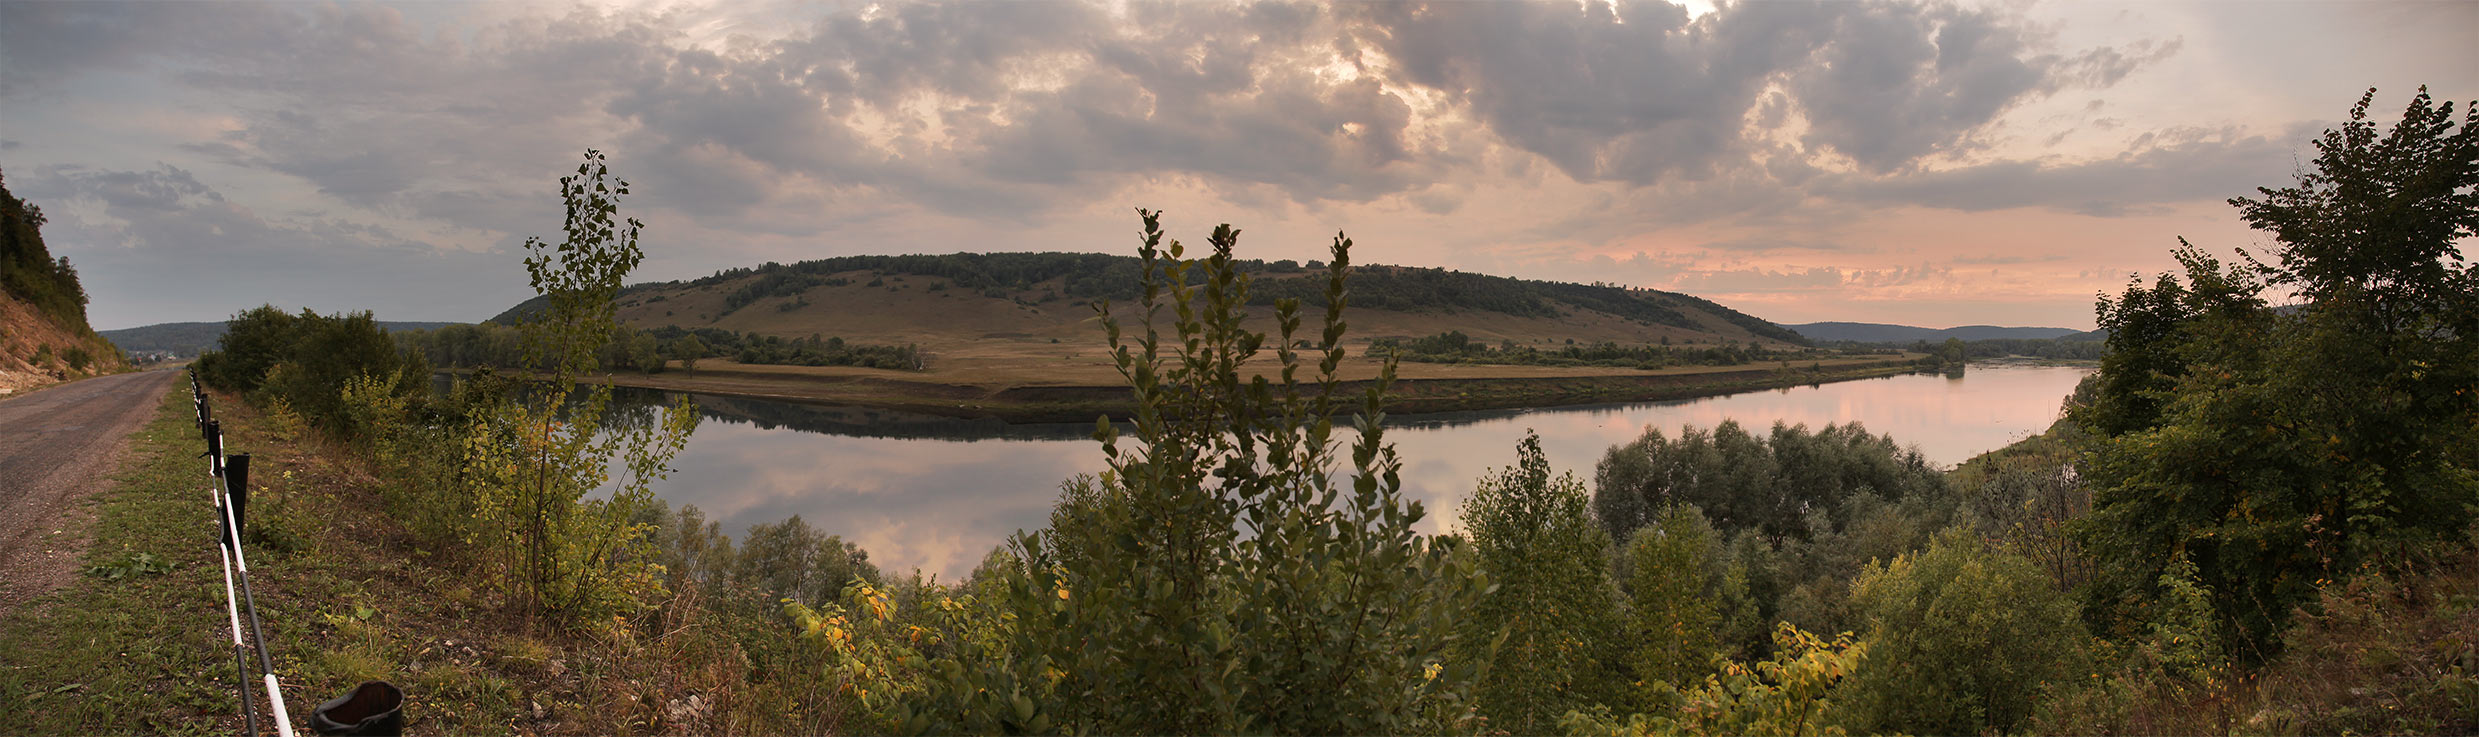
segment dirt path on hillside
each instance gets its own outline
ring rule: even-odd
[[[149,421],[177,371],[151,371],[99,377],[51,387],[0,401],[0,619],[9,616],[19,604],[53,590],[72,580],[87,542],[93,510],[81,502],[108,488],[131,434]]]

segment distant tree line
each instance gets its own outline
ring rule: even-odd
[[[2056,338],[2003,338],[1968,340],[1949,338],[1941,343],[1919,340],[1908,343],[1888,342],[1832,341],[1823,346],[1848,351],[1876,351],[1907,350],[1914,352],[1933,353],[1941,351],[1947,343],[1960,343],[1967,359],[2002,358],[2012,356],[2021,356],[2060,360],[2099,360],[2107,352],[2107,344],[2097,335],[2086,333]]]
[[[1570,339],[1566,345],[1543,348],[1507,340],[1494,347],[1456,330],[1413,339],[1381,338],[1372,342],[1372,352],[1406,361],[1432,363],[1468,363],[1510,365],[1630,367],[1648,370],[1687,365],[1731,366],[1770,361],[1809,360],[1841,356],[1840,352],[1807,348],[1783,350],[1732,341],[1710,346],[1672,346],[1665,337],[1660,344],[1623,345],[1610,341],[1577,344]]]
[[[851,366],[899,370],[921,370],[926,361],[916,346],[892,346],[849,343],[839,337],[785,338],[711,328],[664,326],[650,329],[617,328],[596,352],[600,366],[651,374],[665,371],[673,360],[692,372],[701,359],[723,356],[744,364]],[[426,331],[405,331],[394,334],[401,349],[423,355],[433,365],[448,368],[542,368],[542,361],[528,358],[519,328],[491,323],[475,325],[453,325]]]
[[[215,349],[201,353],[196,366],[202,380],[213,387],[247,395],[296,415],[311,424],[340,434],[351,432],[346,387],[360,381],[363,391],[406,397],[427,394],[429,365],[422,356],[397,350],[395,339],[365,311],[322,315],[306,309],[296,314],[267,305],[237,313]]]

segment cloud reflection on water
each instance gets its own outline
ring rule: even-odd
[[[708,419],[676,461],[678,470],[655,491],[674,505],[695,504],[737,539],[751,525],[799,515],[813,526],[861,545],[882,568],[895,572],[917,569],[952,581],[968,574],[988,550],[1019,529],[1043,526],[1061,481],[1104,468],[1098,444],[1068,432],[1030,431],[996,438],[866,437],[806,431],[772,422],[770,428],[725,415]],[[1454,510],[1477,477],[1513,461],[1515,444],[1526,427],[1537,430],[1551,466],[1587,479],[1607,447],[1634,439],[1649,425],[1673,436],[1684,426],[1712,427],[1729,418],[1759,432],[1778,422],[1816,427],[1855,420],[1917,448],[1932,462],[1947,466],[2046,428],[2086,369],[2069,367],[1974,367],[1964,379],[1910,375],[1673,402],[1405,417],[1387,433],[1403,459],[1404,494],[1427,505],[1431,531],[1450,529]]]

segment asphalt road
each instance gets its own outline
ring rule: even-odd
[[[19,604],[71,581],[85,547],[92,511],[80,502],[107,489],[132,432],[146,424],[179,371],[149,371],[98,377],[55,386],[0,400],[0,617],[10,613]]]

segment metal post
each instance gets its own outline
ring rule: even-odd
[[[206,476],[210,479],[223,479],[223,422],[216,422],[216,419],[209,419],[206,423]]]
[[[250,457],[249,453],[233,453],[225,456],[224,469],[226,500],[229,506],[232,525],[227,531],[233,543],[238,545],[245,530],[248,489],[247,481]]]

